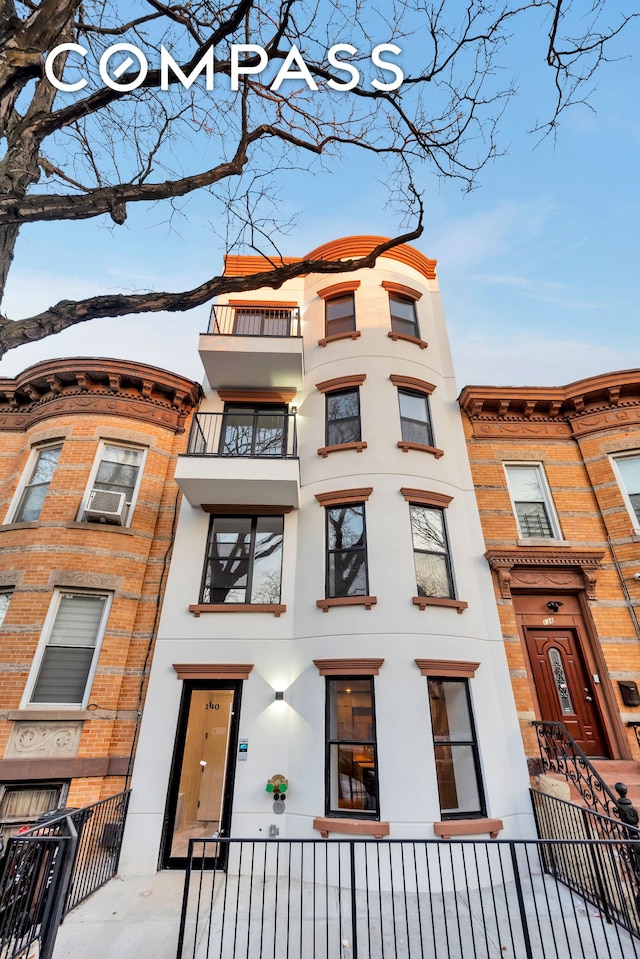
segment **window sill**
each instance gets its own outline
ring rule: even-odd
[[[441,838],[447,840],[457,836],[479,835],[480,834],[488,833],[491,839],[495,839],[503,828],[503,822],[499,819],[478,818],[476,819],[468,819],[452,820],[437,822],[433,824],[434,833]]]
[[[405,334],[390,331],[387,336],[394,341],[406,341],[418,345],[421,349],[425,349],[428,347],[428,343],[417,337],[415,337]]]
[[[356,605],[363,605],[368,610],[377,603],[377,596],[348,596],[346,597],[327,598],[316,601],[316,606],[327,612],[332,607]]]
[[[330,832],[355,835],[370,835],[378,840],[390,834],[389,822],[327,817],[318,817],[313,819],[313,828],[319,831],[323,839],[327,839]]]
[[[28,529],[38,528],[40,524],[34,521],[26,521],[22,522],[8,522],[0,526],[0,531]]]
[[[62,721],[88,720],[92,718],[92,711],[87,709],[51,706],[51,708],[45,708],[39,707],[10,710],[7,715],[7,719],[11,721],[27,721],[38,722],[47,721],[64,722]]]
[[[355,441],[347,443],[330,445],[318,449],[317,454],[325,458],[331,453],[346,450],[356,450],[359,454],[362,450],[367,448],[367,441]]]
[[[319,340],[318,345],[325,348],[329,343],[344,339],[351,339],[355,340],[361,336],[361,331],[356,331],[354,330],[330,335]]]
[[[416,450],[432,454],[437,460],[444,455],[444,450],[431,446],[410,442],[398,441],[396,446],[404,452],[408,452],[410,450]]]
[[[517,540],[517,547],[530,547],[547,546],[557,548],[570,548],[572,544],[568,541],[552,537],[522,537]]]
[[[230,604],[196,604],[188,606],[188,611],[194,614],[197,619],[202,613],[273,613],[277,619],[287,609],[286,605],[278,604]]]
[[[456,608],[459,614],[463,613],[468,607],[468,603],[454,599],[435,597],[414,596],[411,602],[422,610],[429,606],[435,606]]]

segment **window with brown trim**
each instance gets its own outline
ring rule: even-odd
[[[284,519],[282,515],[256,516],[213,515],[211,519],[205,566],[200,598],[200,604],[244,604],[271,605],[280,603]]]
[[[434,677],[427,678],[439,798],[442,819],[450,819],[484,817],[486,813],[477,739],[472,712],[468,678]]]
[[[434,446],[433,434],[428,394],[398,388],[402,442],[430,447]]]
[[[359,596],[368,596],[369,591],[368,580],[365,515],[365,504],[361,502],[326,506],[326,584],[325,597],[332,598]]]
[[[335,335],[353,332],[356,330],[355,309],[355,300],[353,291],[348,293],[325,300],[325,336],[330,337]]]
[[[356,676],[326,677],[326,787],[325,816],[379,819],[379,801],[373,677]]]
[[[443,508],[422,504],[410,503],[410,514],[418,597],[455,598],[453,579]]]
[[[392,332],[420,339],[415,301],[411,298],[394,293],[389,293],[389,300],[391,324],[391,328]]]
[[[360,399],[358,386],[355,387],[325,394],[326,400],[326,422],[325,441],[327,446],[334,446],[361,441]]]

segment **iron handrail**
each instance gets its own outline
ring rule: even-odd
[[[255,412],[236,411],[197,413],[193,418],[185,455],[230,458],[287,459],[297,458],[297,426],[295,413],[259,410]]]
[[[242,306],[214,305],[211,310],[209,333],[219,335],[271,337],[287,338],[300,336],[300,311],[298,307],[280,307],[256,304]]]
[[[597,771],[581,748],[562,723],[555,721],[532,721],[531,725],[535,728],[543,767],[548,771],[562,775],[575,786],[585,802],[597,812],[602,811],[606,816],[620,818],[619,799]]]

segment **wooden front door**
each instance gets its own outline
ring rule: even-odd
[[[608,757],[608,752],[597,706],[594,700],[592,685],[581,654],[576,630],[571,628],[540,628],[524,627],[524,633],[543,720],[562,722],[588,757]]]

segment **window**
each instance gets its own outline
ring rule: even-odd
[[[327,546],[326,596],[330,598],[368,595],[368,583],[364,503],[331,506],[326,508]]]
[[[355,331],[356,327],[355,322],[355,302],[353,292],[348,294],[331,298],[325,301],[325,336],[329,337],[333,335]]]
[[[326,816],[355,815],[359,817],[379,818],[379,809],[373,677],[358,677],[349,678],[327,677],[326,750],[326,775],[327,781]]]
[[[444,512],[442,508],[417,504],[410,504],[410,516],[418,596],[446,598],[454,598],[453,580],[444,517]]]
[[[25,522],[38,520],[47,492],[61,452],[62,445],[39,449],[28,481],[23,488],[16,511],[13,517],[13,522]]]
[[[429,406],[429,400],[427,395],[400,389],[398,391],[401,425],[401,435],[404,442],[417,444],[430,447],[434,446]]]
[[[415,301],[407,297],[400,296],[396,294],[390,294],[389,299],[391,319],[391,328],[393,332],[407,336],[419,338],[419,333],[416,310]]]
[[[505,467],[514,509],[521,537],[526,538],[559,538],[558,525],[553,508],[550,494],[541,465],[513,464]]]
[[[0,590],[0,628],[4,621],[9,605],[12,595],[12,590]]]
[[[95,473],[89,483],[89,490],[82,505],[80,515],[84,517],[84,510],[87,505],[89,492],[94,489],[124,494],[127,507],[124,515],[126,524],[130,522],[142,475],[142,468],[146,451],[142,449],[105,443],[99,449],[96,462]]]
[[[103,635],[110,605],[111,595],[74,592],[60,592],[55,594],[52,607],[53,621],[35,674],[35,680],[28,696],[29,703],[83,706],[86,701],[97,659],[98,648]]]
[[[443,819],[485,816],[485,809],[476,736],[471,709],[468,681],[464,679],[433,678],[428,678],[428,686],[440,806]]]
[[[216,516],[211,519],[206,561],[200,600],[201,604],[276,604],[280,603],[284,517],[280,516]]]
[[[24,783],[8,783],[0,787],[0,845],[24,826],[32,826],[44,813],[64,807],[69,784],[65,782]]]
[[[225,408],[220,443],[220,455],[229,456],[271,456],[282,457],[286,455],[287,447],[286,431],[288,422],[286,408],[274,406],[261,407],[228,404]]]
[[[640,454],[636,453],[631,455],[616,457],[613,461],[626,504],[636,528],[640,526]]]
[[[326,446],[331,446],[360,441],[361,435],[359,388],[355,388],[326,394]]]

